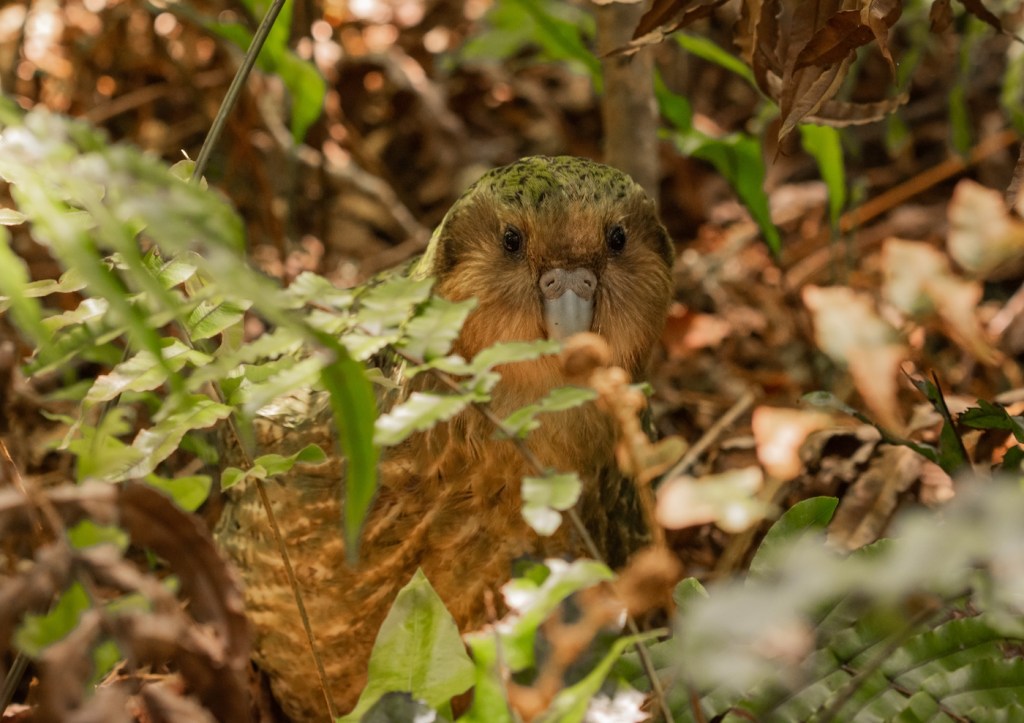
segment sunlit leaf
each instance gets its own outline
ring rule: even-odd
[[[455,621],[420,569],[400,591],[378,633],[370,659],[367,683],[354,710],[341,720],[355,722],[384,694],[390,692],[407,692],[436,708],[472,686],[474,667],[466,652]]]
[[[751,575],[763,575],[769,573],[783,548],[801,535],[824,531],[835,513],[839,500],[834,497],[814,497],[798,502],[786,511],[771,527],[760,544],[750,564]]]
[[[145,480],[147,484],[164,492],[180,507],[189,512],[194,512],[208,499],[213,480],[207,475],[187,475],[170,478],[165,478],[154,474],[146,475]]]
[[[447,395],[434,393],[413,392],[408,400],[398,405],[387,414],[382,415],[377,419],[374,436],[375,443],[382,446],[392,446],[402,441],[415,432],[428,429],[441,421],[449,419],[478,399],[477,394],[469,393]]]
[[[567,386],[554,389],[536,403],[516,410],[503,421],[503,426],[512,434],[519,436],[525,436],[530,432],[540,427],[541,423],[537,416],[547,412],[562,411],[578,407],[597,398],[597,394],[590,388]]]
[[[502,590],[507,604],[512,611],[500,629],[504,661],[512,672],[531,667],[534,662],[534,641],[538,628],[566,597],[579,590],[612,579],[613,574],[604,564],[589,560],[577,560],[570,563],[552,559],[545,562],[551,573],[539,584],[529,579],[515,578],[505,585]]]
[[[560,511],[568,510],[576,504],[582,490],[582,483],[578,475],[574,473],[549,474],[543,477],[524,477],[522,481],[523,517],[538,534],[545,536],[553,534],[561,523]]]

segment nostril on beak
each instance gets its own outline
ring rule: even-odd
[[[596,275],[588,269],[580,268],[569,270],[558,268],[544,272],[539,281],[539,287],[545,299],[556,299],[560,297],[567,291],[571,291],[583,299],[589,300],[593,297],[597,284]]]
[[[553,269],[544,273],[540,279],[540,288],[545,298],[550,299],[554,299],[560,297],[564,292],[566,288],[565,282],[566,272],[562,269]]]

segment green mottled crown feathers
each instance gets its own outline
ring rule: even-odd
[[[593,202],[620,200],[633,193],[642,192],[638,184],[620,170],[588,159],[572,156],[532,156],[487,172],[456,201],[434,233],[427,250],[414,271],[415,275],[426,275],[432,267],[442,231],[448,219],[465,207],[466,203],[481,193],[489,195],[503,205],[540,209],[550,203],[563,204],[567,202]]]

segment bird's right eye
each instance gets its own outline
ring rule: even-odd
[[[502,241],[503,247],[508,254],[513,255],[517,255],[522,250],[523,240],[522,232],[514,226],[508,225],[504,231]]]

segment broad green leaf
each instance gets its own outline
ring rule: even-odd
[[[310,463],[315,464],[325,461],[327,457],[324,451],[317,444],[310,444],[289,457],[277,454],[267,454],[256,458],[251,468],[245,471],[234,467],[226,467],[221,475],[221,490],[227,489],[246,479],[264,479],[274,476],[287,473],[298,463]]]
[[[537,340],[531,341],[502,342],[491,346],[479,352],[473,359],[469,366],[471,374],[477,374],[500,365],[531,360],[558,353],[561,349],[561,343],[553,340]]]
[[[706,599],[710,596],[707,591],[695,577],[687,577],[679,582],[675,587],[673,591],[673,600],[678,608],[685,608],[694,601],[699,600]]]
[[[188,316],[185,321],[190,338],[194,340],[206,339],[220,333],[226,329],[239,323],[244,317],[245,312],[251,304],[230,301],[210,302],[203,301]]]
[[[0,227],[0,292],[5,298],[0,298],[0,313],[10,308],[15,323],[33,340],[39,345],[51,337],[52,333],[44,324],[40,305],[26,293],[26,288],[29,284],[29,275],[25,262],[14,253],[10,246],[9,234],[6,228]]]
[[[80,274],[73,268],[66,271],[56,280],[47,279],[29,283],[24,288],[24,296],[29,297],[42,297],[57,293],[71,293],[83,289],[86,285]]]
[[[597,398],[596,392],[589,388],[570,386],[563,386],[555,389],[536,403],[516,410],[503,421],[503,425],[513,435],[523,437],[540,426],[540,421],[536,418],[542,413],[568,410],[582,405]]]
[[[321,382],[329,393],[332,412],[339,437],[341,448],[346,460],[344,514],[346,553],[352,563],[357,559],[359,538],[363,522],[377,488],[377,465],[380,452],[374,441],[374,429],[377,416],[376,402],[373,388],[366,376],[363,366],[351,358],[339,344],[334,351],[336,358],[321,371]]]
[[[759,546],[750,565],[751,575],[763,575],[769,573],[784,546],[800,535],[823,531],[831,520],[839,501],[837,497],[815,497],[798,502],[785,512],[771,527]]]
[[[78,480],[96,479],[110,481],[125,479],[129,471],[143,459],[143,453],[124,443],[118,438],[131,432],[131,426],[126,418],[127,410],[122,407],[115,407],[107,412],[96,427],[82,425],[80,429],[81,437],[68,443],[67,447],[76,457],[76,471]]]
[[[958,420],[961,424],[978,429],[1002,429],[1010,431],[1018,442],[1024,443],[1024,419],[1019,416],[1012,416],[1001,406],[982,400],[978,400],[978,406],[969,408],[959,415]]]
[[[610,580],[615,576],[604,563],[583,559],[567,562],[551,558],[545,562],[551,572],[541,585],[529,579],[515,578],[505,585],[502,590],[507,604],[512,611],[499,629],[505,663],[513,673],[531,667],[534,663],[534,641],[538,628],[566,597],[582,589]]]
[[[494,630],[470,633],[464,637],[471,651],[475,669],[472,704],[469,711],[459,718],[460,723],[512,723],[518,719],[513,717],[508,705],[497,634]]]
[[[51,316],[45,319],[43,323],[50,334],[69,326],[78,326],[97,319],[102,319],[109,311],[109,304],[103,298],[84,298],[75,309]]]
[[[132,444],[132,448],[141,454],[140,460],[125,473],[125,478],[143,477],[154,471],[158,465],[176,450],[185,434],[191,430],[207,428],[228,417],[234,409],[230,406],[214,402],[202,395],[187,395],[178,399],[171,412],[153,426],[138,433]]]
[[[153,474],[148,474],[145,479],[146,484],[165,492],[178,506],[189,512],[194,512],[208,499],[213,480],[208,475],[190,475],[171,478],[166,478]]]
[[[191,261],[195,257],[195,253],[184,253],[180,256],[166,260],[162,259],[155,248],[145,257],[144,261],[147,267],[165,288],[171,288],[189,281],[194,277],[198,269],[196,264]]]
[[[50,645],[62,639],[76,627],[82,615],[90,606],[89,598],[84,589],[79,583],[74,582],[60,595],[48,613],[44,614],[27,613],[14,635],[14,643],[23,652],[32,657],[38,657]]]
[[[291,470],[294,465],[298,463],[316,464],[325,461],[327,457],[324,451],[317,444],[310,444],[289,457],[276,454],[269,454],[258,457],[254,460],[254,465],[258,465],[264,468],[268,476],[283,474]]]
[[[827,186],[830,223],[834,233],[839,231],[839,219],[846,202],[847,192],[843,151],[839,131],[833,127],[807,124],[803,124],[799,126],[804,149],[816,160],[821,177]]]
[[[342,721],[357,721],[384,694],[390,692],[408,692],[436,708],[448,702],[451,698],[464,692],[473,684],[474,667],[466,652],[456,624],[422,571],[418,569],[412,579],[399,593],[379,631],[370,659],[367,684],[355,709]]]
[[[393,276],[372,287],[359,297],[359,307],[356,314],[356,321],[370,334],[379,334],[398,329],[412,314],[415,308],[429,298],[434,279],[429,277],[417,279],[399,276]]]
[[[375,423],[374,443],[381,446],[394,446],[418,431],[423,431],[432,427],[439,422],[449,419],[480,398],[472,392],[460,394],[450,394],[446,395],[427,392],[413,392],[408,400],[396,406],[388,413],[380,416]]]
[[[553,534],[561,524],[561,516],[558,512],[567,510],[576,504],[582,489],[582,483],[577,473],[550,474],[544,477],[524,477],[522,481],[523,517],[538,534],[545,536]]]
[[[298,308],[312,301],[316,302],[320,306],[324,306],[339,310],[348,310],[356,297],[351,289],[342,289],[335,286],[325,277],[305,270],[292,281],[284,292],[286,297],[294,302],[294,308]]]
[[[653,631],[638,635],[621,637],[614,642],[598,663],[589,670],[582,680],[561,690],[555,697],[548,708],[537,720],[541,723],[576,723],[583,721],[592,700],[601,688],[613,666],[625,650],[635,644],[642,644],[647,640],[653,639],[666,631]]]
[[[323,373],[323,368],[328,365],[323,355],[316,355],[297,361],[290,359],[282,360],[281,371],[277,371],[264,381],[245,385],[239,389],[246,414],[251,415],[280,396],[298,388],[312,386]],[[260,366],[255,366],[252,371],[257,371]],[[260,365],[267,368],[271,365]]]
[[[82,549],[101,544],[113,544],[123,553],[127,548],[129,541],[128,534],[122,529],[114,525],[100,525],[88,518],[80,521],[68,529],[68,538],[72,546],[78,549]]]
[[[422,360],[430,360],[447,354],[458,335],[467,317],[477,303],[475,299],[458,302],[454,302],[438,297],[433,297],[407,324],[404,331],[406,337],[402,343],[403,350],[412,357]]]
[[[90,404],[113,399],[120,395],[130,391],[147,391],[155,389],[166,382],[168,366],[176,372],[181,370],[185,365],[202,366],[210,362],[211,357],[203,353],[190,348],[177,339],[167,338],[162,340],[163,346],[162,355],[167,364],[162,367],[148,350],[142,350],[133,357],[118,365],[110,373],[97,376],[84,401]]]
[[[777,255],[781,249],[781,237],[771,218],[767,195],[764,190],[765,170],[762,144],[754,137],[739,132],[720,138],[713,138],[695,131],[687,133],[677,133],[673,135],[677,148],[684,154],[710,162],[729,182],[760,229],[769,248]]]
[[[686,33],[675,33],[674,37],[679,46],[691,54],[715,64],[739,76],[748,82],[753,88],[757,89],[757,82],[750,67],[731,52],[727,51],[705,36]]]
[[[506,59],[527,50],[535,52],[543,61],[567,61],[572,69],[590,76],[597,92],[601,93],[602,75],[600,63],[584,40],[594,35],[594,20],[590,14],[581,12],[581,8],[565,3],[544,3],[537,0],[508,0],[492,5],[486,16],[487,29],[467,41],[459,52],[462,62],[480,59]]]
[[[247,473],[239,468],[233,467],[227,467],[221,472],[220,485],[221,491],[226,490],[236,485],[247,477]]]
[[[366,361],[389,345],[397,342],[402,337],[397,331],[389,334],[368,334],[358,331],[351,331],[343,335],[340,340],[353,358],[359,361]]]

